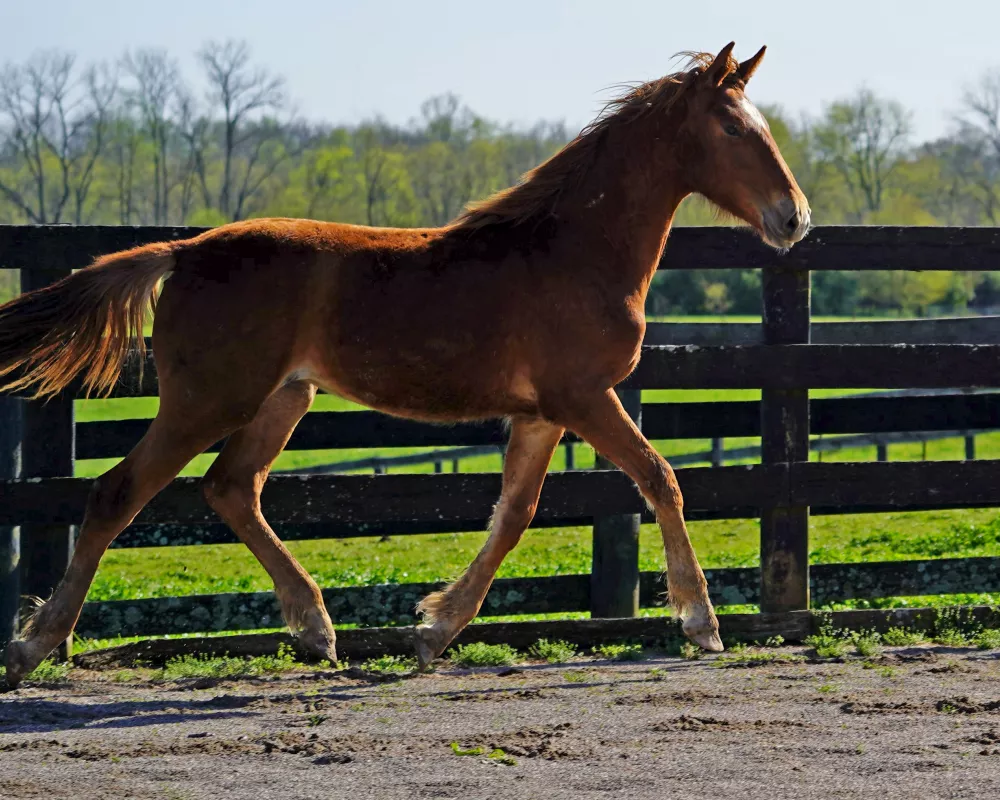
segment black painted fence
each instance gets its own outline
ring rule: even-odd
[[[1000,558],[808,566],[808,514],[1000,505],[1000,462],[819,464],[807,462],[809,435],[1000,428],[1000,393],[808,400],[810,387],[944,389],[1000,386],[1000,318],[810,324],[809,271],[835,269],[994,269],[1000,267],[1000,231],[988,229],[906,228],[820,228],[788,254],[773,253],[744,232],[716,228],[676,230],[661,268],[763,268],[763,324],[650,324],[641,362],[619,392],[650,439],[762,436],[761,465],[678,470],[689,518],[761,518],[761,568],[711,571],[712,590],[718,603],[759,603],[763,612],[802,611],[812,601],[1000,590]],[[0,641],[11,624],[17,594],[47,595],[66,566],[90,482],[70,477],[74,460],[124,456],[147,426],[143,420],[74,423],[72,394],[45,405],[0,397]],[[663,601],[660,577],[638,570],[638,523],[649,516],[627,478],[612,470],[551,474],[542,496],[537,526],[594,524],[594,574],[497,581],[486,602],[487,614],[589,611],[595,615],[628,615]],[[268,517],[285,538],[323,538],[481,529],[499,492],[498,474],[275,476],[264,491]],[[280,625],[271,595],[254,593],[86,604],[78,630],[87,636],[137,635],[254,628]],[[47,284],[103,253],[148,242],[194,235],[197,229],[171,228],[0,226],[0,268],[21,270],[23,289]],[[289,449],[504,445],[504,431],[498,423],[429,426],[370,412],[312,412],[302,421]],[[203,502],[196,481],[182,478],[162,492],[115,546],[152,546],[234,541]],[[328,588],[324,593],[336,621],[368,624],[412,622],[413,605],[431,585]],[[641,404],[642,388],[762,388],[761,402]],[[125,376],[114,394],[127,397],[156,394],[155,362],[151,360],[140,386],[135,371]]]

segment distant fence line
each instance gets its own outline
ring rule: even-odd
[[[339,474],[371,469],[374,474],[386,474],[390,468],[433,464],[436,475],[444,472],[444,463],[451,462],[453,474],[459,472],[459,464],[463,459],[492,455],[505,456],[502,446],[474,446],[398,456],[376,456],[292,469],[275,470],[275,474],[298,475]],[[965,460],[976,459],[976,436],[994,432],[998,429],[983,429],[974,431],[928,431],[922,432],[844,435],[831,439],[816,438],[810,440],[810,451],[819,453],[822,461],[822,453],[876,446],[876,461],[888,461],[888,444],[921,443],[958,438],[964,439]],[[760,459],[761,446],[753,445],[728,449],[723,448],[724,438],[713,438],[711,450],[669,455],[669,462],[676,467],[708,463],[715,467],[722,466],[727,462]],[[567,441],[562,444],[565,452],[567,470],[575,469],[575,442]]]

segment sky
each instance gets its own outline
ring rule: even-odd
[[[673,53],[688,50],[717,50],[735,39],[737,58],[747,58],[766,43],[768,54],[747,92],[757,104],[777,104],[793,116],[819,114],[825,105],[864,86],[896,99],[913,112],[916,142],[947,133],[963,90],[989,70],[1000,70],[1000,1],[953,0],[933,3],[868,0],[805,1],[657,0],[311,0],[44,0],[0,0],[0,62],[22,62],[41,49],[70,50],[83,61],[113,60],[128,48],[161,47],[177,57],[190,84],[199,86],[195,53],[206,40],[242,39],[248,41],[257,62],[286,78],[297,111],[309,120],[348,124],[377,115],[401,124],[417,116],[421,102],[432,95],[453,91],[478,114],[495,120],[527,125],[539,119],[562,120],[574,131],[594,117],[619,83],[652,79],[676,69]]]

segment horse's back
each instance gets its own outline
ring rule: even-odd
[[[327,389],[389,411],[424,417],[487,416],[525,409],[524,396],[507,403],[510,386],[526,384],[517,353],[517,318],[529,311],[518,276],[524,274],[524,262],[477,261],[456,253],[439,229],[391,229],[292,219],[263,219],[223,226],[182,244],[177,251],[176,266],[161,295],[154,327],[154,348],[161,380],[207,386],[221,380],[248,385],[252,396],[270,392],[290,377],[307,377]]]

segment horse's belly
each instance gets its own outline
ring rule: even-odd
[[[326,390],[367,406],[396,415],[420,419],[441,420],[479,419],[517,414],[536,413],[537,399],[529,377],[524,369],[509,366],[493,354],[470,352],[443,343],[437,349],[431,344],[418,349],[398,348],[395,352],[359,350],[341,353],[321,368],[312,370],[311,379]]]

